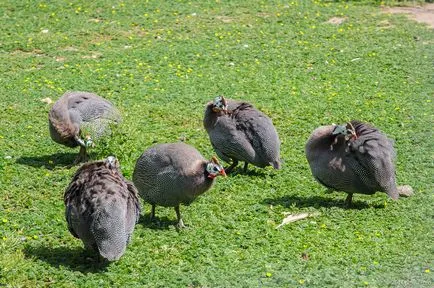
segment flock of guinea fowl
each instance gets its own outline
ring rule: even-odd
[[[85,162],[76,172],[64,194],[65,214],[69,231],[83,242],[86,248],[91,249],[109,261],[117,260],[123,255],[130,240],[141,211],[139,198],[152,205],[151,218],[155,217],[155,206],[174,207],[177,215],[177,228],[185,228],[179,209],[181,204],[189,205],[198,196],[211,188],[215,177],[228,174],[237,166],[239,161],[245,162],[244,172],[250,164],[259,167],[271,166],[280,170],[280,141],[276,130],[270,118],[247,102],[232,100],[219,96],[206,105],[203,123],[216,154],[231,165],[225,169],[214,156],[208,161],[193,147],[182,142],[158,144],[146,149],[136,162],[132,182],[123,177],[117,159],[111,156],[101,161],[88,162],[87,148],[94,145],[97,138],[110,135],[110,126],[121,121],[120,112],[107,100],[95,94],[86,92],[67,92],[54,104],[49,113],[49,128],[51,137],[55,142],[71,147],[80,146],[80,152],[74,163]],[[393,199],[412,195],[412,189],[409,185],[396,186],[394,160],[395,154],[392,143],[382,132],[368,124],[357,121],[352,121],[343,125],[322,126],[314,130],[305,146],[305,153],[313,175],[317,181],[328,188],[347,193],[346,204],[351,205],[353,193],[373,194],[378,191],[384,192]]]

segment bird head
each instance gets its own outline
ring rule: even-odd
[[[208,178],[209,178],[213,179],[219,175],[226,177],[226,174],[224,169],[222,165],[219,164],[219,162],[215,156],[213,156],[209,163],[207,165],[206,170],[208,173]]]
[[[212,110],[217,113],[222,111],[225,113],[227,112],[228,108],[227,102],[224,96],[217,96],[214,100]]]
[[[346,141],[351,140],[349,139],[354,140],[358,138],[354,127],[349,121],[347,124],[343,125],[335,125],[335,126],[332,132],[332,135],[336,135],[337,136],[342,135],[344,136]]]
[[[104,162],[109,169],[118,169],[119,167],[119,161],[113,156],[108,156],[104,161]]]

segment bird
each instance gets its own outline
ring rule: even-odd
[[[124,178],[120,170],[118,161],[114,156],[109,156],[104,160],[85,163],[77,170],[64,194],[65,213],[68,229],[74,237],[81,239],[84,245],[87,249],[96,251],[101,256],[109,261],[113,261],[117,260],[124,254],[127,245],[130,241],[134,230],[135,225],[138,221],[141,210],[139,199],[138,192],[133,183]]]
[[[343,191],[348,194],[345,202],[348,207],[352,204],[352,198],[354,193],[373,195],[376,192],[384,192],[391,198],[395,200],[402,196],[410,196],[414,193],[412,187],[408,185],[397,186],[396,182],[394,160],[396,156],[392,141],[378,129],[367,123],[356,120],[352,120],[346,124],[322,126],[315,129],[310,136],[305,146],[305,154],[314,178],[320,183],[331,190]]]
[[[111,102],[93,93],[77,91],[72,91],[64,94],[56,101],[49,112],[49,130],[51,138],[58,143],[70,147],[75,147],[80,146],[80,150],[78,155],[73,164],[88,161],[87,148],[94,146],[97,139],[103,136],[110,134],[110,124],[117,124],[122,120],[119,111],[115,108]]]
[[[247,172],[248,165],[249,163],[262,168],[270,165],[276,169],[281,169],[280,150],[280,140],[277,132],[270,118],[247,102],[238,101],[227,99],[223,96],[217,96],[214,101],[207,103],[204,115],[203,124],[209,136],[210,141],[217,155],[226,162],[233,163],[225,169],[228,174],[238,165],[238,161],[244,161],[244,172]]]
[[[145,150],[141,156],[137,159],[133,174],[133,181],[144,201],[152,205],[151,215],[151,219],[155,219],[155,209],[157,205],[167,207],[174,207],[177,217],[177,229],[185,228],[180,212],[180,204],[189,205],[200,195],[210,189],[214,182],[214,178],[220,175],[226,176],[224,168],[219,163],[215,157],[208,161],[192,146],[182,142],[172,143],[157,144]]]

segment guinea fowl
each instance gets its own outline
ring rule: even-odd
[[[314,130],[306,144],[305,148],[306,156],[310,166],[313,175],[318,182],[331,189],[341,191],[348,193],[346,200],[347,206],[351,204],[353,193],[369,194],[373,194],[378,191],[387,193],[388,196],[395,200],[400,196],[408,196],[412,195],[412,188],[407,185],[396,187],[395,170],[394,163],[395,153],[392,142],[381,132],[368,124],[357,121],[352,121],[344,125],[336,125],[322,126]]]
[[[103,161],[97,161],[83,164],[75,174],[71,182],[65,192],[64,199],[66,210],[65,212],[68,228],[72,235],[82,240],[86,248],[95,250],[103,257],[110,261],[118,260],[124,253],[127,245],[130,241],[135,225],[139,219],[140,211],[140,205],[137,190],[132,183],[124,178],[119,168],[119,164],[115,157],[111,156]]]
[[[184,143],[170,143],[168,144],[158,144],[147,149],[139,158],[136,163],[133,175],[133,181],[144,200],[152,205],[151,219],[155,218],[155,209],[156,205],[168,207],[174,207],[177,215],[177,228],[185,228],[179,209],[181,204],[189,205],[194,199],[212,187],[215,177],[219,175],[226,176],[225,171],[214,156],[209,162],[193,147]]]
[[[213,102],[208,103],[205,112],[203,123],[208,134],[212,145],[218,156],[228,163],[232,161],[232,164],[225,170],[229,173],[238,165],[238,161],[245,161],[244,172],[246,172],[249,163],[262,168],[268,166],[272,166],[276,169],[280,169],[280,141],[276,130],[272,123],[271,119],[248,103],[226,99],[222,96],[217,96]]]
[[[119,123],[121,119],[119,112],[110,102],[95,94],[87,92],[67,92],[55,102],[49,113],[49,129],[51,138],[58,143],[70,147],[75,147],[80,146],[80,151],[78,156],[74,163],[84,162],[88,160],[87,148],[93,145],[95,140],[110,133],[110,125]]]

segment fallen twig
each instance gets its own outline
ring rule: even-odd
[[[287,224],[297,221],[310,217],[319,215],[319,213],[301,213],[297,214],[290,214],[283,219],[281,224],[280,224],[275,228],[277,229]],[[288,214],[286,213],[285,213],[283,214]]]

